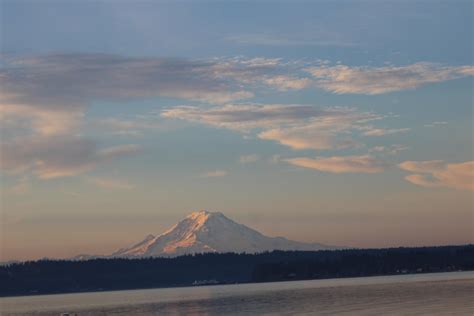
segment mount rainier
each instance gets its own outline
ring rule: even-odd
[[[178,223],[167,231],[158,236],[148,235],[145,239],[130,247],[120,249],[107,257],[171,257],[188,254],[215,252],[220,253],[228,252],[243,253],[256,253],[275,250],[312,250],[335,249],[340,247],[333,247],[324,245],[317,243],[307,243],[294,241],[281,237],[269,237],[262,234],[257,231],[246,226],[235,222],[219,212],[198,211],[192,213]]]

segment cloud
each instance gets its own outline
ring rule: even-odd
[[[133,154],[138,152],[142,149],[140,145],[132,144],[129,144],[125,145],[120,145],[108,147],[103,149],[99,150],[97,154],[99,158],[103,160],[106,159],[114,159],[112,158]]]
[[[378,173],[384,171],[388,166],[386,162],[377,159],[368,155],[364,155],[362,156],[336,156],[324,158],[318,158],[314,159],[301,157],[297,158],[286,159],[286,162],[296,166],[312,169],[324,172],[335,173]]]
[[[433,122],[429,124],[425,124],[424,127],[431,127],[444,126],[448,124],[448,122],[444,121],[437,121]]]
[[[84,115],[82,108],[60,109],[38,108],[33,105],[23,104],[4,104],[0,98],[0,122],[2,125],[1,129],[5,132],[12,130],[18,133],[18,130],[29,131],[32,133],[44,135],[55,135],[67,133],[77,128]]]
[[[339,94],[351,93],[356,94],[367,94],[372,95],[416,88],[423,85],[440,82],[471,76],[474,74],[474,67],[470,66],[446,66],[434,63],[421,62],[404,66],[385,66],[379,67],[339,65],[331,66],[326,63],[314,67],[310,67],[306,70],[314,77],[315,85],[327,91]]]
[[[307,89],[315,85],[336,93],[363,93],[374,94],[412,88],[428,83],[454,79],[472,75],[474,71],[471,66],[446,66],[428,63],[421,63],[405,66],[363,67],[331,66],[326,63],[315,64],[310,62],[292,61],[287,62],[276,58],[218,58],[202,60],[130,57],[106,54],[58,54],[17,58],[3,57],[0,73],[0,124],[2,156],[2,170],[11,173],[31,172],[41,178],[77,175],[91,170],[107,160],[107,150],[97,149],[96,142],[83,136],[85,114],[90,106],[98,101],[122,102],[160,97],[187,100],[209,104],[201,107],[184,106],[167,109],[160,115],[233,130],[262,139],[274,141],[294,149],[334,149],[359,146],[352,134],[363,136],[385,135],[405,130],[369,126],[367,122],[384,118],[379,115],[347,108],[321,108],[303,105],[258,105],[252,104],[222,105],[253,97],[255,93]],[[116,135],[137,135],[152,128],[153,121],[107,119],[99,124]],[[109,148],[110,155],[121,155],[121,150],[115,153]],[[128,148],[123,154],[135,152],[133,148]]]
[[[398,165],[400,169],[415,173],[405,177],[406,180],[417,185],[427,187],[447,187],[462,190],[474,190],[474,161],[468,161],[460,163],[447,163],[441,160],[434,160],[430,161],[407,161],[403,162]]]
[[[328,149],[339,149],[357,146],[357,143],[348,137],[342,139],[338,139],[337,131],[329,129],[322,128],[312,124],[296,127],[270,129],[258,134],[258,138],[265,140],[272,140],[296,150],[309,149],[323,150]]]
[[[276,126],[283,124],[291,124],[308,118],[312,118],[325,115],[330,111],[307,105],[290,105],[270,104],[266,105],[246,104],[240,104],[234,105],[228,104],[209,108],[204,108],[193,106],[179,106],[163,110],[161,115],[166,118],[174,118],[181,119],[193,122],[197,122],[218,127],[241,131],[247,131],[254,129]]]
[[[164,110],[161,115],[166,118],[175,118],[208,125],[237,131],[247,134],[255,130],[259,139],[271,140],[294,149],[326,149],[354,147],[358,143],[351,138],[351,131],[355,132],[365,128],[368,121],[381,120],[383,116],[368,112],[358,112],[353,109],[341,107],[323,108],[306,105],[284,105],[278,104],[266,105],[245,104],[241,105],[227,105],[208,108],[203,108],[192,106],[180,106]]]
[[[228,59],[194,60],[171,58],[136,58],[105,54],[59,54],[18,58],[2,58],[3,66],[0,70],[0,108],[2,125],[17,129],[26,127],[36,133],[47,135],[62,134],[78,126],[87,108],[94,102],[99,100],[118,101],[126,101],[159,97],[166,97],[214,103],[226,103],[234,100],[245,99],[253,96],[252,90],[257,82],[264,84],[267,79],[270,85],[282,86],[286,84],[278,81],[278,72],[282,72],[279,60],[260,58],[246,59],[240,58]],[[295,83],[286,83],[287,89],[299,85]],[[251,90],[243,87],[244,83],[253,85]],[[275,83],[270,79],[276,75]]]
[[[259,155],[255,154],[249,154],[251,155],[246,155],[240,156],[239,161],[240,163],[244,164],[248,163],[252,163],[256,162],[260,159]]]
[[[143,122],[143,120],[136,119],[122,119],[112,117],[103,119],[94,122],[93,127],[98,127],[101,129],[109,130],[112,135],[131,136],[142,136],[144,130],[152,130],[157,128],[157,124],[153,124],[148,122]]]
[[[404,170],[417,173],[432,173],[442,168],[444,164],[444,160],[432,160],[428,161],[406,161],[402,163],[399,164],[399,167],[403,170]]]
[[[42,179],[48,179],[62,177],[73,176],[93,170],[99,164],[105,163],[119,157],[129,155],[138,151],[140,146],[134,145],[126,145],[116,146],[99,149],[94,141],[77,137],[69,137],[62,136],[50,137],[35,136],[16,139],[14,141],[1,144],[1,154],[0,167],[4,172],[12,174],[20,174],[30,172]]]
[[[51,145],[58,139],[71,139],[73,144],[81,144],[77,149],[85,153],[84,146],[89,142],[79,137],[86,111],[91,104],[98,101],[126,101],[159,97],[164,97],[198,101],[209,103],[223,103],[253,97],[255,90],[264,87],[287,90],[300,88],[304,82],[293,76],[293,82],[286,77],[282,77],[285,73],[284,68],[279,59],[253,58],[217,58],[209,60],[194,60],[171,58],[144,58],[128,57],[106,54],[57,54],[17,58],[3,57],[0,72],[0,131],[2,135],[2,147],[27,151],[18,143],[25,139],[33,145],[28,151],[28,156],[45,156],[44,150],[38,147],[40,143],[47,148],[54,146],[55,158],[41,159],[35,161],[37,174],[43,177],[76,174],[92,169],[97,163],[64,163],[79,160],[70,156],[71,148],[63,144]],[[100,123],[118,135],[139,135],[143,129],[151,129],[152,122],[141,120],[129,121],[109,119]],[[64,164],[64,168],[49,172],[49,162],[55,160]],[[7,161],[2,165],[16,165],[17,170],[23,164]],[[17,154],[6,153],[5,159]],[[29,160],[20,157],[19,161]]]
[[[432,180],[428,179],[426,175],[416,174],[412,174],[404,177],[406,181],[413,183],[413,184],[425,187],[439,187],[443,186],[441,183],[437,182],[433,182]]]
[[[281,91],[294,90],[300,90],[308,87],[312,84],[312,80],[305,78],[298,78],[289,76],[281,75],[276,76],[264,79],[264,81],[267,85],[272,86],[276,88]]]
[[[235,85],[230,84],[229,79],[242,77],[263,70],[262,65],[254,66],[237,61],[225,63],[219,60],[211,61],[196,61],[172,58],[135,58],[104,54],[65,54],[32,57],[12,60],[0,73],[0,82],[6,94],[4,99],[15,104],[34,104],[38,106],[59,107],[67,107],[80,106],[95,100],[121,100],[140,99],[161,96],[210,102],[226,102],[251,96],[250,92],[242,91]]]
[[[411,130],[411,128],[410,128],[388,129],[369,127],[368,127],[364,133],[363,134],[363,135],[368,136],[382,136],[394,134],[399,133],[403,133],[407,132]]]
[[[392,155],[398,154],[401,150],[402,151],[409,149],[409,147],[404,145],[398,144],[393,144],[395,145],[385,146],[376,146],[370,149],[369,148],[369,153],[380,153]]]
[[[107,178],[93,177],[88,177],[87,180],[91,183],[99,187],[104,189],[117,190],[129,190],[134,188],[136,187],[128,182],[129,181],[114,179]]]
[[[223,170],[214,170],[212,171],[206,172],[200,175],[200,177],[205,178],[223,177],[227,175],[228,174],[227,171]]]

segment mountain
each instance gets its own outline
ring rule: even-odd
[[[186,254],[215,252],[222,253],[226,252],[247,253],[258,253],[266,251],[279,250],[311,250],[334,249],[338,248],[315,243],[306,243],[294,241],[281,237],[269,237],[262,234],[257,231],[246,226],[235,222],[219,212],[197,211],[189,215],[163,234],[157,236],[149,235],[143,240],[136,244],[130,247],[121,249],[111,254],[110,257],[142,257],[161,256],[172,257]]]

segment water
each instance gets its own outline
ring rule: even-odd
[[[70,312],[79,315],[316,315],[448,315],[474,315],[474,272],[454,272],[449,273],[406,275],[375,277],[266,283],[141,290],[52,295],[0,298],[0,307],[1,315],[59,315],[63,312]]]

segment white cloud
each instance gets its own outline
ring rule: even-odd
[[[426,84],[446,81],[473,75],[474,71],[474,67],[470,66],[445,66],[438,64],[422,62],[417,63],[405,66],[385,66],[379,67],[339,65],[331,66],[326,63],[313,67],[309,67],[307,70],[314,78],[316,86],[328,91],[340,94],[350,93],[359,94],[367,94],[372,95],[416,88]]]
[[[460,163],[448,163],[441,160],[434,160],[430,161],[406,161],[398,165],[403,170],[413,172],[413,174],[406,176],[405,179],[410,182],[417,185],[427,187],[447,187],[462,190],[474,190],[474,161],[468,161]]]
[[[362,156],[344,156],[322,157],[314,159],[302,157],[296,158],[286,159],[287,162],[293,165],[325,172],[334,173],[378,173],[384,171],[388,166],[386,162],[377,159],[368,155],[364,155]]]

